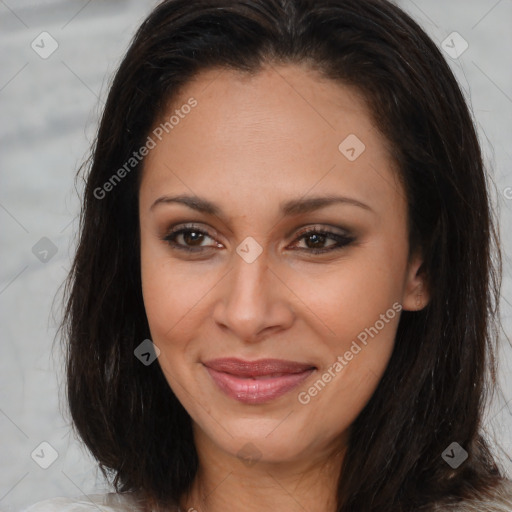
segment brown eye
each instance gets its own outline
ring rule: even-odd
[[[325,243],[327,238],[329,238],[324,234],[316,233],[312,233],[306,236],[305,235],[304,240],[306,244],[309,249],[317,249],[322,248]]]
[[[210,249],[214,247],[219,247],[219,244],[205,231],[193,226],[185,227],[171,231],[162,239],[174,248],[182,250],[199,252],[205,249]],[[203,245],[203,242],[207,239],[214,240],[214,243],[209,245]]]
[[[315,254],[325,253],[340,249],[352,243],[355,239],[354,237],[325,230],[320,230],[315,229],[304,232],[302,232],[296,240],[296,242],[303,241],[306,246],[305,248],[298,247],[295,249]],[[325,245],[328,240],[335,242],[325,246]]]
[[[182,237],[186,244],[187,245],[197,246],[201,244],[204,238],[204,234],[198,231],[186,230],[181,233]]]

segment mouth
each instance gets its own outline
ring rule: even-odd
[[[264,359],[253,361],[245,361],[234,358],[209,360],[203,364],[218,388],[228,396],[240,402],[248,404],[262,404],[277,399],[298,386],[315,371],[316,367],[310,364],[276,359]]]

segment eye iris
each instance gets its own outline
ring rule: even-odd
[[[200,245],[203,240],[204,236],[202,233],[194,231],[187,231],[183,233],[183,238],[187,245],[191,245],[193,246]]]
[[[323,245],[325,242],[326,236],[321,234],[316,233],[312,233],[306,237],[305,241],[308,248],[318,248],[319,245]],[[312,241],[313,243],[311,244],[308,242]]]

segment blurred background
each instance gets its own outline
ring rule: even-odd
[[[88,452],[72,434],[64,396],[63,360],[58,341],[52,349],[62,308],[58,292],[69,268],[76,241],[79,200],[74,182],[76,170],[87,156],[111,78],[140,22],[158,2],[151,0],[0,0],[0,251],[0,331],[2,354],[0,360],[0,511],[14,512],[33,502],[56,496],[72,496],[109,491]],[[502,449],[497,454],[512,478],[512,352],[509,341],[512,330],[511,231],[512,203],[511,143],[512,139],[512,69],[510,65],[512,0],[402,0],[395,2],[416,19],[442,49],[457,78],[472,109],[494,187],[491,192],[500,221],[504,259],[500,379],[502,390],[486,411],[485,430],[496,437]]]

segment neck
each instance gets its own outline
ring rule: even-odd
[[[181,501],[181,511],[186,512],[233,512],[241,510],[248,512],[259,512],[263,510],[284,510],[288,512],[335,512],[338,482],[344,451],[339,449],[339,440],[322,451],[316,447],[313,453],[306,454],[289,461],[270,462],[262,459],[247,461],[226,452],[207,440],[196,436],[196,442],[199,458],[199,468],[190,490]]]

